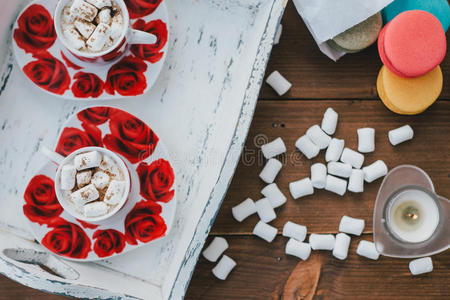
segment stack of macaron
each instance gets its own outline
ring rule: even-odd
[[[412,2],[420,3],[433,2],[437,5],[439,1],[412,1],[396,0],[382,12],[385,20],[389,21],[383,28],[378,38],[378,48],[380,57],[384,65],[379,72],[377,83],[378,94],[385,105],[392,111],[399,114],[418,114],[427,109],[439,96],[442,89],[443,77],[439,66],[446,54],[446,44],[445,30],[450,22],[450,9],[446,0],[445,5],[441,3],[444,8],[431,10],[428,3],[428,10],[439,12],[440,20],[430,12],[423,10],[407,10],[400,13],[399,3],[407,4],[406,9],[413,7]],[[448,14],[442,13],[445,7],[448,7]],[[423,8],[419,4],[417,8]]]

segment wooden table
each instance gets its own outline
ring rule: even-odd
[[[281,135],[287,146],[287,152],[283,157],[284,166],[276,181],[285,194],[289,195],[288,186],[289,182],[309,176],[310,164],[324,160],[323,152],[314,160],[307,160],[295,149],[294,142],[309,126],[319,123],[326,108],[332,106],[339,114],[339,125],[335,136],[345,139],[347,147],[356,148],[357,144],[356,128],[368,126],[376,128],[376,152],[366,155],[367,164],[382,158],[390,168],[400,164],[414,164],[424,169],[433,179],[437,192],[450,198],[450,84],[450,60],[448,56],[441,65],[446,81],[439,101],[423,114],[416,116],[399,116],[388,111],[379,100],[376,91],[376,78],[381,65],[375,45],[359,54],[346,55],[336,64],[321,54],[290,1],[283,19],[283,33],[280,44],[273,49],[267,73],[277,70],[293,83],[291,90],[282,97],[277,96],[271,88],[263,84],[258,105],[241,160],[206,244],[215,236],[224,236],[231,246],[225,253],[237,261],[237,266],[226,281],[219,281],[210,273],[215,264],[200,258],[185,299],[307,299],[316,298],[339,299],[359,298],[387,299],[448,299],[450,292],[450,251],[433,256],[434,272],[413,278],[409,272],[407,260],[382,257],[376,262],[355,255],[357,243],[362,239],[372,240],[372,210],[377,190],[381,180],[365,185],[365,192],[361,194],[346,193],[343,198],[325,191],[317,191],[311,196],[295,200],[290,197],[284,206],[276,210],[277,219],[270,223],[281,231],[283,224],[289,220],[308,226],[308,233],[336,233],[340,219],[344,214],[365,219],[366,225],[363,237],[352,239],[348,260],[339,261],[326,251],[314,252],[306,262],[284,254],[284,249],[287,239],[279,235],[271,245],[252,235],[252,229],[259,219],[253,215],[240,224],[231,217],[231,207],[250,197],[255,200],[261,198],[260,190],[265,186],[258,176],[264,162],[258,146]],[[47,294],[24,287],[2,276],[0,280],[0,299],[64,299],[65,297]],[[387,130],[409,123],[415,129],[415,137],[412,141],[393,147],[388,143]]]

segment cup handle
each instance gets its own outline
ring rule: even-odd
[[[129,44],[153,44],[157,42],[157,39],[155,35],[143,31],[132,29],[131,28],[131,32]]]
[[[52,161],[58,165],[60,165],[63,161],[65,159],[64,156],[61,155],[51,150],[47,147],[45,146],[41,146],[39,151]]]

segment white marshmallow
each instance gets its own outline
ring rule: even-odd
[[[309,159],[310,159],[318,155],[320,148],[311,141],[310,138],[305,135],[304,135],[298,139],[295,144],[295,145],[299,150],[301,152]]]
[[[82,153],[75,156],[74,159],[74,164],[78,171],[79,170],[83,170],[98,167],[100,164],[102,160],[102,155],[100,152],[96,151],[92,151],[90,152]]]
[[[347,163],[353,166],[354,168],[359,169],[362,167],[364,160],[364,155],[346,147],[343,151],[340,160],[345,163]]]
[[[70,8],[70,12],[74,17],[78,17],[85,20],[90,22],[94,20],[94,19],[97,14],[97,8],[89,3],[82,0],[74,0]]]
[[[111,23],[111,37],[112,39],[116,39],[120,37],[122,34],[124,30],[124,22],[123,18],[121,14],[117,14],[112,18]]]
[[[101,201],[97,201],[93,202],[85,204],[83,208],[84,214],[87,217],[95,217],[105,215],[107,212],[108,208],[107,204]]]
[[[102,8],[98,14],[96,18],[96,20],[97,24],[102,23],[108,24],[108,26],[111,22],[111,10],[108,8]]]
[[[412,139],[414,135],[414,132],[410,125],[405,125],[403,126],[389,131],[388,134],[389,139],[390,143],[394,146],[406,141]]]
[[[274,38],[274,43],[272,44],[276,45],[280,43],[279,42],[281,37],[283,27],[281,23],[280,23],[277,29],[277,31]]]
[[[319,189],[323,189],[325,186],[326,182],[327,168],[324,164],[320,163],[316,163],[311,166],[311,180],[313,187]]]
[[[86,21],[80,20],[76,20],[74,23],[75,27],[79,32],[85,39],[88,39],[89,37],[94,31],[96,27],[95,25]]]
[[[76,175],[76,177],[77,187],[80,188],[90,183],[91,182],[92,174],[91,170],[87,170],[87,171],[78,172]]]
[[[264,223],[268,223],[276,218],[276,214],[270,202],[267,198],[263,198],[255,202],[256,210],[257,213],[259,217]]]
[[[306,237],[307,230],[306,226],[300,225],[289,221],[284,224],[282,235],[284,235],[283,236],[292,238],[300,242],[304,241]]]
[[[308,136],[313,143],[317,145],[320,149],[326,149],[331,141],[331,137],[326,134],[320,127],[319,125],[312,125],[306,132],[306,136]]]
[[[283,194],[276,184],[277,183],[273,183],[266,186],[266,187],[261,190],[261,194],[263,194],[270,202],[273,208],[276,208],[284,204],[287,200],[286,196]]]
[[[96,52],[102,50],[105,45],[109,39],[111,35],[111,29],[109,25],[102,23],[101,23],[97,25],[97,26],[93,33],[92,33],[90,37],[86,42],[86,44],[91,50]]]
[[[356,253],[361,256],[374,260],[378,260],[379,256],[380,255],[376,249],[375,244],[372,242],[367,241],[365,240],[361,240],[358,245]]]
[[[331,108],[327,108],[327,109],[324,114],[321,125],[322,130],[326,133],[330,135],[334,135],[337,125],[338,118],[338,114]]]
[[[261,221],[259,221],[256,225],[253,230],[253,234],[265,240],[270,243],[274,240],[277,234],[277,228],[276,228]]]
[[[222,254],[229,246],[225,238],[221,237],[215,237],[211,243],[209,245],[202,253],[205,258],[209,261],[214,262],[218,261],[217,260]]]
[[[311,234],[309,238],[309,243],[312,249],[315,250],[333,250],[335,243],[335,239],[334,235],[330,234]]]
[[[81,36],[75,28],[74,26],[69,26],[71,27],[68,27],[63,30],[63,34],[68,44],[73,48],[78,50],[85,47],[85,43]]]
[[[71,199],[77,207],[82,207],[85,203],[93,201],[99,198],[99,193],[98,191],[93,184],[90,184],[72,193],[71,194]]]
[[[103,201],[109,205],[114,205],[118,204],[121,200],[124,194],[126,185],[124,181],[112,180],[109,185],[105,194]]]
[[[99,167],[101,170],[106,172],[114,178],[117,179],[123,179],[123,176],[121,176],[121,173],[117,164],[114,160],[114,159],[107,155],[105,155],[102,160]]]
[[[283,77],[278,71],[273,71],[266,79],[266,83],[270,85],[277,93],[280,97],[284,94],[291,88],[292,84]]]
[[[339,231],[345,233],[351,234],[359,236],[361,235],[364,229],[365,225],[365,221],[362,219],[358,219],[347,216],[343,216],[341,219],[339,227]]]
[[[63,9],[62,16],[62,23],[69,24],[73,22],[74,20],[74,18],[70,11],[70,7],[66,7]]]
[[[314,193],[314,189],[312,184],[310,178],[305,178],[294,182],[291,182],[289,185],[290,192],[293,198],[297,199],[304,196],[313,194]]]
[[[334,175],[341,177],[347,178],[350,177],[350,176],[352,172],[352,167],[350,164],[339,162],[335,162],[331,161],[333,162],[329,162],[327,167],[328,171],[329,174]]]
[[[283,141],[280,137],[279,137],[274,140],[273,141],[268,143],[261,146],[261,150],[263,154],[266,159],[269,159],[276,156],[286,152],[286,147]]]
[[[101,9],[106,6],[112,6],[111,0],[85,0],[88,2],[96,7],[96,8]]]
[[[278,174],[282,167],[282,163],[281,162],[274,158],[270,158],[266,163],[263,169],[259,175],[260,178],[265,182],[269,184],[273,182]]]
[[[371,128],[359,128],[361,129],[357,129],[358,141],[358,151],[362,153],[366,153],[373,152],[375,149],[375,129]]]
[[[365,181],[369,183],[374,181],[375,180],[386,175],[388,171],[388,169],[385,163],[381,160],[377,160],[377,161],[368,166],[367,166],[362,169],[364,173],[364,177]]]
[[[92,176],[91,183],[95,185],[97,189],[104,189],[108,184],[110,179],[109,175],[102,171],[98,171]]]
[[[332,138],[326,152],[325,157],[326,162],[334,161],[338,161],[340,159],[342,152],[344,148],[345,141],[342,139]]]
[[[418,275],[431,272],[433,271],[433,266],[432,259],[429,257],[424,257],[422,258],[416,259],[409,262],[409,268],[412,275]]]
[[[332,254],[333,254],[333,256],[341,260],[345,260],[347,258],[350,242],[350,237],[344,233],[338,233],[336,236],[335,243]]]
[[[232,259],[226,255],[224,255],[218,263],[212,270],[212,272],[218,279],[222,280],[226,280],[229,274],[236,265],[236,262]]]
[[[311,248],[309,244],[307,243],[300,242],[292,238],[287,242],[285,250],[286,254],[295,256],[303,260],[307,260],[309,257],[311,253]]]
[[[244,219],[253,214],[256,213],[256,208],[255,204],[253,200],[249,198],[247,198],[247,199],[232,208],[232,214],[233,216],[238,222],[242,222]]]
[[[347,181],[336,177],[331,175],[327,175],[325,189],[329,191],[333,192],[341,196],[343,196],[345,194],[347,185]]]
[[[74,188],[75,184],[76,174],[76,170],[75,166],[71,165],[65,165],[61,167],[60,178],[60,182],[61,180],[60,186],[62,190],[71,190]]]
[[[364,191],[364,173],[362,170],[358,169],[352,169],[352,171],[348,184],[348,190],[355,193],[360,193]]]

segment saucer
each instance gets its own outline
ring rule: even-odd
[[[23,212],[37,241],[49,251],[64,258],[79,261],[93,261],[116,256],[161,239],[169,233],[174,219],[176,208],[175,175],[167,149],[163,143],[147,124],[136,117],[118,108],[102,106],[97,106],[84,109],[70,117],[61,130],[55,150],[59,154],[66,156],[77,149],[88,146],[106,147],[123,159],[130,173],[131,185],[130,194],[126,203],[115,215],[103,221],[88,223],[77,219],[65,211],[57,200],[54,187],[54,182],[57,166],[50,161],[46,161],[31,178],[24,192]]]
[[[66,49],[56,36],[54,27],[53,16],[58,0],[35,0],[25,7],[14,24],[12,45],[17,63],[28,79],[38,87],[46,92],[59,97],[75,100],[99,100],[116,99],[140,95],[149,91],[159,76],[166,57],[169,23],[169,19],[165,2],[159,1],[148,7],[142,7],[139,0],[125,0],[130,14],[130,21],[133,28],[149,32],[157,36],[157,43],[149,45],[130,45],[121,58],[105,65],[97,65],[79,60]]]

